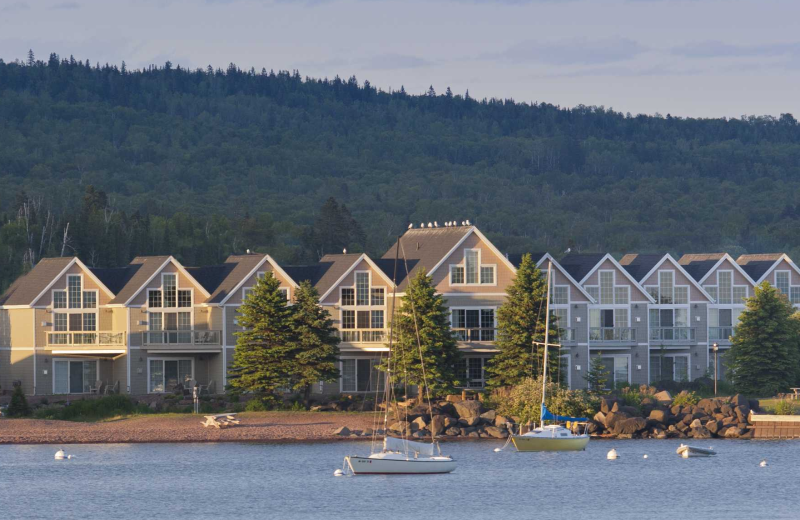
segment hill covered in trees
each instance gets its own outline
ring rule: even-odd
[[[175,252],[188,264],[218,263],[228,252],[267,249],[282,262],[312,262],[320,254],[347,248],[381,253],[409,223],[471,219],[506,251],[578,249],[616,252],[786,251],[800,257],[800,127],[791,115],[734,119],[693,119],[625,114],[600,107],[563,108],[544,103],[531,104],[431,91],[421,96],[381,91],[365,81],[303,78],[299,73],[228,69],[187,70],[168,64],[139,71],[52,56],[48,59],[0,64],[0,289],[40,255],[76,253],[93,266],[120,265],[133,255]]]

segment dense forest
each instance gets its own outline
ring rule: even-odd
[[[93,266],[125,264],[134,254],[173,253],[190,266],[214,263],[245,249],[268,251],[282,262],[305,263],[342,248],[381,253],[409,223],[471,219],[505,251],[550,250],[669,252],[728,251],[732,254],[783,250],[800,258],[800,127],[791,114],[733,119],[697,119],[625,114],[600,107],[563,108],[544,103],[527,104],[508,99],[479,99],[433,88],[421,95],[378,90],[367,81],[304,78],[298,73],[237,68],[188,70],[169,64],[137,70],[52,55],[40,61],[30,52],[27,62],[0,63],[0,290],[44,255],[76,254]]]

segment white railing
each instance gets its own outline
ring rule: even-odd
[[[594,327],[590,329],[590,341],[597,342],[636,342],[636,329],[628,327]]]
[[[339,333],[341,341],[351,343],[383,343],[386,339],[386,332],[383,330],[340,330]]]
[[[47,332],[47,345],[70,346],[124,346],[126,334],[123,332],[92,331],[94,332]]]
[[[735,335],[736,331],[735,327],[729,326],[727,327],[709,327],[709,340],[714,341],[729,342],[731,337]]]
[[[495,341],[496,335],[496,328],[453,328],[452,330],[458,341],[471,342],[491,342]]]
[[[217,346],[221,345],[221,331],[217,330],[182,330],[178,331],[172,330],[167,331],[148,331],[142,332],[142,343],[144,346],[159,345],[188,345],[211,346]]]
[[[655,327],[650,329],[650,341],[673,342],[679,342],[696,341],[696,329],[692,327]]]

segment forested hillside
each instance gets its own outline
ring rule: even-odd
[[[0,64],[0,290],[41,255],[76,254],[94,266],[120,265],[136,254],[174,252],[190,265],[218,262],[232,251],[268,250],[283,262],[306,262],[342,247],[379,253],[411,222],[471,219],[506,251],[574,249],[611,252],[786,251],[800,257],[800,128],[792,116],[700,120],[625,114],[598,107],[563,108],[543,103],[531,105],[507,100],[478,100],[444,90],[417,96],[401,91],[388,93],[356,80],[302,78],[298,72],[242,71],[232,64],[225,70],[186,70],[170,65],[132,71],[123,66],[101,66],[53,55],[47,60]]]

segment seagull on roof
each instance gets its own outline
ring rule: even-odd
[[[347,254],[347,250],[345,247],[343,250],[343,254]]]
[[[571,251],[571,247],[568,247],[564,252],[564,254],[569,254]]]
[[[412,229],[413,227],[413,223],[411,223],[408,225],[408,229]]]
[[[466,225],[464,220],[463,222],[462,220],[461,225],[464,226]]]
[[[436,221],[434,221],[434,227],[437,227],[438,229],[438,222]]]
[[[464,221],[466,222],[466,225],[469,225],[467,226],[471,225],[469,220]]]
[[[428,228],[432,228],[433,226],[431,222],[428,222]]]

